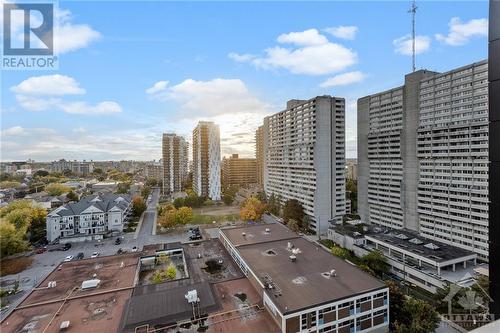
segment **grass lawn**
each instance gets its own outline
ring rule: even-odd
[[[219,222],[232,222],[237,221],[240,219],[239,214],[219,215],[210,215],[198,214],[194,214],[194,218],[192,224],[210,224],[214,221]]]
[[[34,259],[30,255],[30,257],[23,256],[18,258],[12,259],[8,259],[0,261],[0,276],[3,276],[2,277],[7,275],[16,274],[21,272],[30,266]]]

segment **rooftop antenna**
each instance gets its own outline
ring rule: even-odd
[[[416,12],[418,7],[416,5],[416,1],[412,0],[411,6],[408,12],[409,13],[411,13],[412,17],[412,69],[414,73],[416,70],[416,43],[415,24]]]

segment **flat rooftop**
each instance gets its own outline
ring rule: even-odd
[[[461,259],[467,257],[475,256],[475,253],[453,246],[442,243],[438,241],[427,239],[412,232],[404,230],[396,230],[386,233],[377,233],[367,234],[366,236],[405,250],[421,256],[429,258],[438,262],[445,262],[451,260]],[[426,245],[428,244],[435,244],[431,247]]]
[[[274,289],[266,289],[266,292],[282,313],[289,313],[311,307],[375,290],[386,288],[385,284],[362,271],[358,268],[331,254],[325,250],[301,237],[241,246],[237,249],[251,269],[265,285],[272,281]],[[288,247],[289,242],[301,250],[294,263],[288,258],[292,254]],[[334,268],[337,276],[331,277],[325,274]]]
[[[139,257],[139,253],[121,255],[107,256],[62,263],[40,283],[22,303],[2,322],[0,332],[60,332],[61,322],[70,321],[69,330],[75,332],[118,332],[120,325],[121,317],[126,300],[131,297]],[[101,282],[97,287],[84,290],[80,289],[82,282],[93,278],[94,274]],[[52,288],[47,288],[49,281],[56,281],[56,286]]]
[[[247,226],[232,228],[225,228],[221,230],[235,247],[273,241],[287,239],[298,238],[297,234],[286,227],[279,223],[273,223],[269,224],[259,224],[251,226]]]

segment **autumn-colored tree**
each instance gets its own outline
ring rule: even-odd
[[[163,211],[161,215],[158,217],[157,221],[160,226],[164,228],[170,228],[174,227],[177,223],[177,209],[172,209]]]
[[[14,225],[3,219],[0,222],[0,253],[2,257],[25,251],[29,249],[28,243],[24,239],[25,233],[24,235],[25,229],[16,229]]]
[[[184,225],[187,224],[191,223],[193,220],[194,216],[192,208],[188,207],[182,207],[177,210],[177,222]]]
[[[64,193],[70,192],[71,190],[71,188],[62,184],[56,183],[51,183],[45,187],[45,190],[49,195],[54,196],[58,196]]]
[[[257,197],[253,196],[247,199],[246,199],[240,211],[240,218],[243,220],[250,220],[255,221],[260,220],[261,217],[264,212],[265,208],[265,204],[262,203]]]
[[[141,216],[141,214],[145,211],[147,207],[145,203],[143,198],[139,196],[135,196],[132,201],[132,209],[134,216]]]

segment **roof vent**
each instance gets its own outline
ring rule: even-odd
[[[289,259],[293,262],[295,262],[297,258],[296,255],[293,254],[289,256]]]
[[[49,281],[48,284],[48,288],[55,288],[57,285],[56,281]]]
[[[432,250],[438,250],[439,248],[440,247],[433,243],[427,243],[429,244],[425,244],[424,247],[425,247]]]
[[[246,237],[246,233],[244,232],[242,232],[242,237]]]
[[[265,232],[268,233],[270,233],[270,228],[265,228]]]
[[[336,277],[337,275],[336,270],[335,269],[331,269],[333,270],[329,270],[331,271],[329,272],[331,277]]]
[[[287,249],[288,251],[292,251],[292,250],[294,247],[294,245],[290,242],[288,242],[287,245]]]

